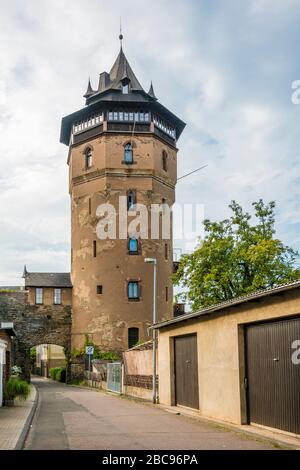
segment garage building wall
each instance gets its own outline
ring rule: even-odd
[[[185,321],[159,329],[158,358],[159,388],[160,403],[168,405],[174,405],[173,364],[173,337],[197,332],[199,397],[200,414],[209,417],[237,424],[246,424],[246,396],[244,386],[245,370],[243,324],[283,318],[300,314],[300,294],[297,288],[280,294],[266,297],[262,299],[241,304],[203,317]]]

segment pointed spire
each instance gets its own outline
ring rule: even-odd
[[[90,79],[89,77],[87,89],[86,93],[82,96],[84,96],[84,98],[88,98],[90,96],[95,93],[93,89],[92,88]]]
[[[24,268],[22,278],[26,278],[26,277],[28,274],[27,268],[25,263]]]
[[[144,91],[131,68],[122,49],[121,49],[116,60],[109,73],[110,77],[110,88],[119,90],[120,86],[120,82],[126,78],[130,81],[131,85],[131,90],[135,90]]]
[[[148,95],[155,100],[157,100],[157,98],[155,94],[152,81],[151,82],[150,88],[148,94]]]

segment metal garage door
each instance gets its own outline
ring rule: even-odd
[[[246,330],[246,347],[248,391],[248,416],[249,422],[276,428],[293,433],[300,434],[300,365],[296,359],[300,357],[297,353],[297,343],[300,339],[300,318],[248,326]]]
[[[175,398],[176,404],[198,409],[199,407],[198,371],[197,350],[197,335],[189,335],[187,336],[174,337],[174,350],[175,372]]]

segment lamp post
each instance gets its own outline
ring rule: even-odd
[[[152,264],[153,266],[153,324],[157,323],[156,322],[156,274],[157,260],[154,258],[145,258],[144,262],[148,264]],[[156,330],[154,329],[152,330],[153,348],[153,402],[155,405],[157,401],[156,384],[156,334]]]

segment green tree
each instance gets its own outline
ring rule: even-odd
[[[177,272],[173,276],[174,283],[184,289],[178,294],[181,300],[190,302],[193,310],[203,308],[266,288],[274,287],[279,284],[292,281],[300,278],[300,270],[295,268],[295,259],[298,253],[275,238],[275,202],[264,204],[263,199],[253,203],[256,220],[256,224],[251,224],[251,215],[243,210],[241,206],[233,200],[229,206],[232,212],[231,217],[219,222],[214,222],[207,219],[204,221],[205,237],[201,240],[193,253],[182,256]]]

